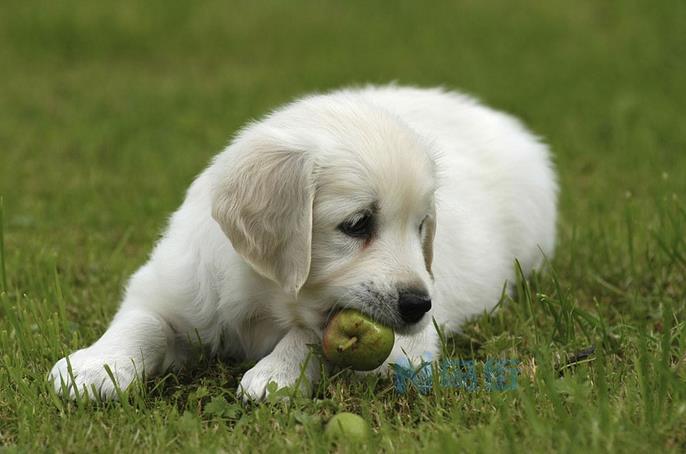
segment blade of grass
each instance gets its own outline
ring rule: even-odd
[[[0,292],[6,292],[8,291],[6,275],[5,260],[4,233],[4,198],[0,195],[0,283],[2,284],[2,288],[0,288]]]

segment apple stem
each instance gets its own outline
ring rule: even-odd
[[[358,339],[356,336],[354,336],[348,340],[344,343],[339,345],[337,348],[338,352],[342,352],[346,350],[356,343]]]

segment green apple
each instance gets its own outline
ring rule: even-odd
[[[325,434],[328,438],[335,439],[350,440],[362,442],[370,438],[371,431],[366,421],[361,417],[355,414],[347,412],[342,412],[332,417],[327,424],[325,428]]]
[[[392,329],[377,323],[367,316],[358,311],[350,309],[346,309],[337,313],[329,322],[324,332],[323,339],[323,351],[326,358],[332,363],[341,367],[349,367],[354,370],[365,371],[372,370],[380,366],[390,354],[394,343],[394,333]]]

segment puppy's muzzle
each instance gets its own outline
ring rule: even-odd
[[[402,320],[406,323],[413,324],[421,320],[425,313],[431,309],[431,299],[426,290],[414,288],[399,290],[398,303],[398,311]]]

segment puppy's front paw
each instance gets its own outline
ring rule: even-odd
[[[319,370],[314,360],[310,359],[303,370],[298,364],[270,356],[262,359],[252,368],[245,373],[239,385],[237,392],[244,401],[259,401],[267,398],[271,392],[268,388],[269,383],[275,383],[277,389],[298,386],[298,391],[307,396],[312,395],[312,385],[319,379]]]
[[[69,364],[66,358],[62,358],[53,366],[48,378],[52,382],[56,393],[75,400],[76,395],[95,398],[94,392],[100,399],[107,400],[117,398],[115,386],[104,365],[108,365],[116,381],[116,385],[121,389],[126,389],[137,376],[134,364],[131,360],[108,358],[89,349],[82,349],[69,356]]]

